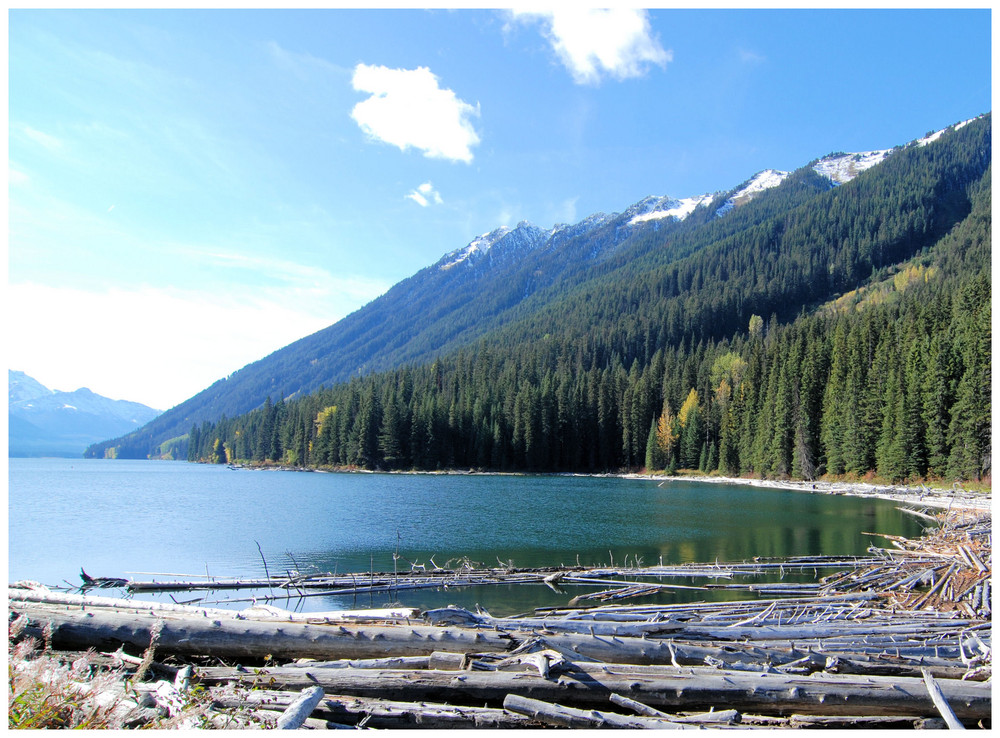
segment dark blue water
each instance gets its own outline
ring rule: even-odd
[[[746,560],[753,557],[816,554],[863,554],[872,542],[884,543],[861,532],[919,535],[920,524],[897,510],[891,502],[732,485],[563,476],[340,474],[239,470],[178,462],[47,459],[10,459],[8,580],[31,579],[50,585],[78,584],[81,566],[91,575],[165,579],[162,575],[263,576],[265,559],[271,574],[294,568],[304,572],[392,571],[394,551],[403,570],[412,563],[445,565],[466,559],[489,566],[500,561],[522,567],[640,561],[644,564]],[[508,610],[566,601],[545,587],[519,587],[460,593],[415,593],[395,598],[414,605],[491,603],[495,609]],[[314,601],[306,609],[378,605],[366,596],[362,602]],[[226,593],[214,597],[235,598],[246,595]]]

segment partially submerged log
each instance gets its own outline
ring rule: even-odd
[[[353,623],[364,622],[405,621],[417,618],[418,611],[414,608],[380,608],[298,613],[264,604],[257,604],[241,610],[214,608],[193,605],[86,595],[53,591],[46,588],[21,588],[13,587],[8,590],[8,599],[12,601],[60,605],[91,609],[106,609],[120,613],[151,613],[162,617],[183,616],[221,619],[316,623],[335,622]]]

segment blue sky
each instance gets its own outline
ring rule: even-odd
[[[828,153],[886,148],[991,110],[991,15],[989,10],[625,10],[599,15],[580,9],[546,14],[483,10],[121,10],[9,11],[8,364],[58,390],[81,387],[167,409],[248,363],[349,314],[406,277],[499,225],[528,220],[541,227],[577,222],[592,213],[620,211],[649,194],[685,197],[733,188],[764,168],[792,170]]]

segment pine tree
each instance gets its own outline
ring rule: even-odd
[[[649,432],[647,438],[645,458],[645,467],[647,471],[663,470],[666,466],[665,457],[658,441],[657,435],[657,423],[655,419],[651,421]]]

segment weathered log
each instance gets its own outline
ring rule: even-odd
[[[386,699],[368,698],[340,695],[327,695],[313,712],[317,719],[355,726],[364,721],[365,727],[378,728],[538,728],[541,724],[525,716],[508,712],[500,708],[459,706],[427,702],[405,702]],[[209,690],[213,705],[222,708],[249,708],[279,710],[290,704],[298,697],[298,693],[256,689],[246,693],[236,694],[229,690],[216,687]]]
[[[668,714],[637,701],[623,696],[613,692],[608,698],[612,703],[631,710],[637,714],[645,717],[662,718],[668,717]]]
[[[366,668],[389,669],[425,669],[430,668],[431,656],[413,656],[411,657],[394,657],[370,659],[344,659],[332,661],[320,661],[312,659],[300,659],[285,665],[292,668]]]
[[[532,672],[474,671],[469,672],[337,669],[333,670],[274,668],[238,671],[219,667],[201,667],[195,673],[206,685],[240,680],[248,684],[278,685],[291,690],[319,684],[328,692],[370,697],[392,694],[409,701],[442,701],[480,705],[488,702],[499,704],[508,693],[580,707],[601,707],[614,692],[658,709],[705,710],[720,704],[742,712],[805,713],[823,715],[901,715],[934,716],[938,714],[923,680],[909,677],[885,677],[820,674],[805,676],[778,674],[754,674],[694,667],[647,667],[576,663],[566,664],[547,680]],[[991,712],[991,685],[951,679],[937,682],[958,717],[966,721],[989,719]]]
[[[418,611],[413,608],[385,608],[297,613],[267,605],[257,605],[241,610],[230,610],[172,603],[64,593],[43,589],[29,589],[13,588],[8,590],[8,601],[29,602],[94,609],[101,608],[124,613],[154,613],[161,617],[185,616],[223,619],[321,623],[326,622],[395,621],[415,618]]]
[[[317,685],[303,690],[299,697],[286,708],[277,720],[276,725],[277,729],[299,729],[324,697],[323,689]]]
[[[923,676],[926,687],[935,706],[947,725],[949,729],[964,729],[964,727],[958,719],[949,704],[939,685],[928,671],[924,670]]]
[[[912,716],[869,716],[865,715],[849,716],[826,716],[794,714],[788,718],[788,727],[797,728],[831,728],[835,729],[860,728],[876,728],[899,729],[909,728],[926,729],[937,729],[946,727],[944,722],[938,718],[927,718]]]
[[[634,700],[625,697],[616,693],[612,693],[609,698],[612,703],[632,710],[639,715],[647,717],[667,719],[673,722],[704,725],[728,725],[738,723],[741,715],[735,710],[724,710],[684,715],[671,715]]]
[[[56,609],[25,602],[12,602],[10,608],[30,616],[36,636],[45,623],[51,623],[54,648],[95,648],[111,652],[124,644],[137,651],[147,648],[154,623],[162,622],[157,652],[194,655],[210,654],[225,659],[263,659],[269,655],[275,660],[318,659],[323,661],[423,657],[439,651],[468,654],[505,652],[531,639],[530,633],[421,626],[350,626],[171,617],[167,619],[144,614],[117,614],[106,610]],[[933,668],[935,676],[948,677],[963,665],[935,659],[911,665],[896,658],[895,669],[891,654],[896,652],[934,659],[937,643],[906,649],[906,644],[889,641],[882,645],[874,638],[918,632],[930,636],[936,629],[916,629],[909,625],[889,626],[883,621],[864,626],[829,623],[805,626],[686,627],[682,634],[699,638],[695,643],[663,639],[551,633],[537,641],[539,649],[553,649],[571,660],[589,659],[614,663],[651,664],[691,664],[716,663],[733,668],[765,663],[781,666],[808,659],[797,665],[806,670],[824,669],[831,658],[839,659],[837,670],[864,672],[877,666],[882,673],[912,674],[914,665]],[[888,657],[865,657],[863,651],[853,652],[858,635],[869,636],[868,649],[874,653],[890,648]],[[947,633],[958,656],[958,633],[969,621],[950,621]],[[772,639],[780,636],[798,641],[799,649],[788,648],[785,642],[760,640],[746,644],[733,642],[739,639]],[[810,654],[804,649],[812,644],[803,638],[809,633],[822,636],[822,646]],[[719,636],[730,641],[711,642],[710,638]],[[843,647],[836,638],[849,638]]]
[[[900,506],[897,506],[896,509],[901,511],[930,521],[936,524],[941,522],[935,517],[914,509]]]
[[[39,607],[32,603],[11,603],[10,610],[27,615],[36,628],[51,626],[52,645],[57,648],[114,650],[123,645],[142,650],[149,646],[152,627],[158,622],[162,624],[156,646],[157,652],[192,655],[211,655],[225,659],[260,659],[269,654],[276,659],[292,660],[300,658],[332,659],[358,659],[394,656],[426,656],[437,650],[460,652],[495,652],[508,650],[513,642],[509,635],[493,632],[419,626],[356,626],[287,623],[279,624],[252,621],[184,618],[158,620],[154,617],[134,614],[119,615],[105,611],[56,610]]]
[[[428,658],[428,664],[426,668],[438,670],[461,670],[466,668],[469,659],[469,655],[465,653],[459,653],[438,651],[434,651]]]
[[[520,696],[516,694],[508,694],[504,700],[503,705],[505,710],[527,716],[545,723],[561,727],[575,728],[656,729],[670,728],[677,729],[697,729],[696,727],[673,722],[660,718],[653,718],[641,716],[632,716],[596,710],[582,710]]]
[[[572,633],[605,636],[643,637],[676,631],[683,627],[682,621],[664,620],[654,622],[632,623],[603,622],[592,620],[581,620],[565,618],[497,618],[487,615],[475,613],[456,607],[450,607],[424,612],[424,620],[435,625],[459,625],[505,631],[532,631],[537,630],[562,633]]]

